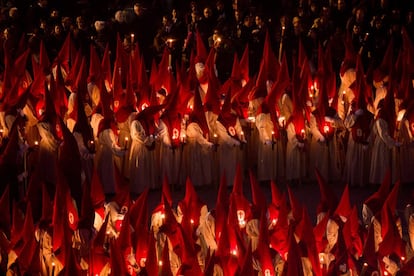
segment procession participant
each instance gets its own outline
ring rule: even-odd
[[[231,108],[230,103],[230,95],[226,94],[226,99],[216,123],[219,149],[219,164],[220,172],[225,173],[228,186],[232,186],[235,176],[236,166],[241,164],[242,151],[241,146],[246,143],[245,136],[242,130],[239,119],[235,113]]]
[[[326,87],[322,78],[317,86],[319,89],[319,94],[317,98],[318,104],[316,109],[310,114],[310,127],[312,134],[312,139],[310,143],[310,169],[314,168],[318,168],[323,176],[328,181],[334,181],[339,179],[341,175],[340,156],[337,148],[338,144],[336,133],[337,129],[342,129],[343,124],[335,109],[330,106],[328,100],[328,96],[326,93]]]
[[[372,153],[369,182],[373,184],[379,184],[382,180],[387,169],[391,169],[392,171],[393,178],[397,175],[397,171],[395,156],[393,152],[396,148],[400,147],[401,143],[395,140],[396,118],[393,94],[392,91],[388,91],[385,98],[378,103],[377,108],[377,113],[373,128],[374,141],[373,142]],[[390,90],[391,86],[387,89]]]
[[[159,182],[157,172],[158,165],[156,161],[155,150],[155,141],[157,133],[156,123],[154,117],[155,114],[165,106],[162,105],[148,107],[137,114],[135,116],[132,120],[130,127],[131,131],[131,137],[132,141],[129,156],[129,170],[130,189],[132,193],[137,195],[142,193],[146,187],[153,189],[157,188]]]
[[[186,130],[187,141],[186,150],[186,163],[187,175],[195,186],[211,186],[213,181],[212,176],[212,149],[214,146],[214,136],[211,143],[209,140],[209,129],[199,93],[196,91],[194,98],[194,103],[193,110],[189,118],[189,123]]]
[[[356,62],[356,54],[351,40],[350,35],[347,35],[344,42],[345,50],[345,55],[340,68],[340,78],[341,82],[338,91],[338,104],[337,108],[339,117],[343,120],[345,120],[345,118],[349,112],[348,112],[351,107],[351,104],[355,96],[350,86],[354,83],[357,74],[355,70]]]
[[[388,42],[388,46],[383,58],[382,62],[373,72],[373,85],[375,88],[375,96],[373,105],[373,109],[372,113],[376,116],[378,115],[380,109],[379,104],[380,101],[385,98],[388,92],[389,84],[391,81],[390,76],[391,78],[391,69],[393,65],[393,55],[394,43],[392,39]]]
[[[284,151],[280,133],[278,117],[276,114],[276,105],[273,97],[269,97],[273,94],[269,94],[262,103],[257,113],[255,122],[259,133],[258,150],[258,156],[257,177],[259,181],[280,180],[284,178],[285,169],[284,168]]]
[[[118,145],[118,138],[117,136],[118,130],[115,123],[113,112],[110,108],[110,96],[104,88],[101,92],[102,118],[98,122],[96,131],[97,141],[97,150],[95,160],[98,173],[106,195],[113,195],[115,192],[115,169],[114,156],[122,156],[125,154],[125,150]]]
[[[369,180],[369,173],[371,158],[371,154],[372,138],[371,133],[374,121],[374,117],[372,113],[368,111],[367,104],[367,97],[371,94],[368,92],[369,88],[365,80],[361,60],[362,59],[358,58],[356,67],[357,77],[355,83],[350,87],[354,92],[355,100],[351,106],[349,112],[346,117],[344,123],[345,127],[350,130],[350,135],[348,141],[344,171],[343,175],[345,183],[349,184],[352,187],[363,187],[367,185]]]
[[[293,97],[293,109],[292,114],[287,121],[286,126],[287,135],[286,156],[286,181],[292,185],[301,184],[307,174],[307,166],[309,150],[307,146],[307,128],[304,113],[304,109],[305,103],[299,99],[307,98],[307,82],[303,81],[298,84],[294,84],[292,93]],[[295,73],[295,80],[298,76]],[[301,97],[302,94],[305,97]]]

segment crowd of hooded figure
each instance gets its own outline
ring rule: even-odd
[[[120,275],[125,274],[172,275],[278,275],[352,275],[378,271],[391,274],[410,273],[412,264],[412,210],[407,206],[407,231],[402,231],[401,220],[395,213],[399,183],[414,183],[412,167],[414,126],[412,57],[414,48],[406,30],[402,29],[400,37],[389,40],[381,63],[374,68],[364,66],[361,48],[355,50],[351,35],[343,39],[345,51],[339,72],[332,67],[333,44],[319,45],[316,57],[311,61],[300,40],[295,59],[285,54],[285,47],[276,55],[269,33],[264,36],[262,57],[254,77],[250,71],[249,46],[245,47],[241,56],[235,53],[227,80],[220,80],[220,50],[222,37],[214,32],[211,47],[207,47],[201,34],[194,32],[195,45],[187,63],[174,62],[172,42],[167,40],[159,61],[148,70],[137,41],[128,35],[128,50],[118,37],[115,50],[87,45],[88,55],[75,47],[70,32],[51,61],[44,41],[39,40],[38,51],[25,47],[24,38],[11,55],[5,46],[0,115],[1,147],[0,167],[2,196],[0,203],[6,214],[0,221],[1,270],[9,273],[49,275],[83,273]],[[272,183],[272,203],[267,205],[258,184],[274,182],[301,185],[310,180],[319,180],[322,197],[316,227],[311,223],[305,209],[297,201],[289,189],[289,199]],[[344,182],[351,187],[381,184],[380,189],[366,201],[360,225],[355,208],[351,208],[346,189],[339,203],[328,192],[329,186]],[[215,209],[209,211],[198,199],[193,187],[216,187],[220,186]],[[148,189],[162,188],[161,202],[148,219],[147,201]],[[247,170],[251,170],[252,204],[245,198],[241,187]],[[185,188],[186,196],[174,210],[169,190]],[[227,188],[233,186],[233,192],[227,196]]]

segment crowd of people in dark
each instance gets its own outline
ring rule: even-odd
[[[364,275],[412,275],[414,263],[414,213],[410,194],[403,227],[397,208],[400,184],[414,184],[414,59],[414,2],[407,0],[311,0],[251,1],[245,0],[187,1],[181,0],[103,1],[2,0],[0,4],[0,81],[0,207],[5,215],[0,217],[0,273],[11,275]],[[293,189],[310,183],[318,183],[321,195],[314,223],[307,210],[295,197]],[[361,215],[350,202],[349,188],[367,186],[379,189],[362,203]],[[217,200],[212,210],[199,199],[195,188],[218,190]],[[155,209],[148,210],[149,190],[161,191],[161,201]],[[172,202],[171,189],[185,190],[184,200]],[[343,185],[345,189],[339,201],[332,191],[332,185]],[[266,203],[263,186],[272,191],[271,202]],[[251,201],[242,192],[246,183],[250,183]]]
[[[172,47],[174,60],[186,60],[188,65],[191,51],[195,45],[195,32],[200,33],[206,45],[217,47],[218,51],[217,66],[221,81],[226,80],[230,75],[233,53],[237,52],[240,57],[247,43],[249,47],[251,60],[249,72],[253,75],[258,72],[266,32],[269,32],[273,50],[277,53],[282,44],[290,64],[298,52],[298,40],[302,39],[308,56],[316,69],[318,45],[335,44],[333,55],[334,68],[338,71],[344,55],[343,39],[346,33],[352,34],[352,42],[355,49],[361,51],[365,68],[378,65],[381,61],[389,40],[393,37],[399,37],[403,25],[412,39],[414,34],[413,4],[408,1],[347,1],[343,0],[331,1],[244,1],[169,1],[162,3],[147,1],[138,2],[120,1],[73,1],[44,1],[34,1],[31,5],[23,1],[8,1],[2,4],[0,25],[3,45],[12,49],[16,49],[21,38],[37,52],[40,39],[46,42],[48,55],[53,59],[62,45],[67,33],[72,33],[76,46],[88,54],[89,50],[89,43],[94,43],[102,57],[107,42],[114,53],[116,37],[119,34],[126,48],[130,47],[132,39],[138,42],[144,54],[148,68],[153,58],[160,60],[164,47]]]

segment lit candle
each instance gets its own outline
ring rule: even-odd
[[[55,262],[52,262],[52,276],[56,275],[55,274]]]
[[[39,144],[40,143],[36,140],[34,143],[35,146],[38,146]]]
[[[230,253],[234,256],[237,256],[237,250],[236,249],[233,249],[233,251],[232,249]]]
[[[160,267],[164,264],[163,263],[161,259],[158,263],[158,264]]]
[[[131,36],[131,43],[134,43],[134,39],[135,35],[134,33],[131,33],[130,38]]]
[[[305,130],[303,129],[301,129],[301,133],[302,139],[305,139]]]
[[[325,134],[328,134],[330,130],[330,127],[327,125],[325,125],[323,129]]]
[[[190,223],[193,225],[194,224],[194,220],[192,219],[190,219]]]
[[[125,150],[127,149],[128,145],[129,138],[127,137],[125,137],[125,142],[124,146]]]
[[[240,136],[241,136],[241,140],[244,141],[244,133],[245,132],[241,131]]]
[[[368,267],[368,265],[365,261],[364,263],[360,274],[362,276],[364,276]]]
[[[273,226],[276,225],[277,221],[277,219],[272,219],[272,224]]]
[[[146,259],[147,258],[141,258],[140,261],[140,265],[141,267],[145,267]]]
[[[274,142],[275,138],[275,134],[273,130],[272,132],[272,142]]]

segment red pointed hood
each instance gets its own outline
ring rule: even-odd
[[[183,220],[185,219],[186,220],[196,227],[198,227],[201,210],[201,208],[205,205],[200,199],[197,194],[195,190],[192,182],[190,178],[188,176],[186,182],[186,187],[184,199],[179,203],[179,205],[184,215]]]
[[[200,33],[197,30],[196,35],[196,51],[195,64],[198,63],[205,63],[207,58],[207,53],[206,46],[205,46]]]
[[[395,214],[396,212],[398,195],[400,183],[400,181],[396,182],[391,191],[388,195],[382,207],[381,212],[381,234],[383,239],[390,228],[392,224],[396,224]],[[392,216],[387,216],[390,214]]]
[[[268,226],[265,209],[262,213],[261,211],[260,219],[259,234],[259,239],[257,248],[257,252],[259,256],[260,266],[261,264],[261,269],[264,275],[274,275],[274,269],[271,252],[269,246],[269,241]],[[266,273],[269,272],[270,274]]]
[[[313,226],[310,219],[308,212],[304,207],[303,212],[302,219],[296,227],[295,232],[299,238],[299,243],[303,243],[306,247],[306,252],[303,253],[308,255],[307,256],[312,264],[312,268],[315,274],[315,275],[322,276],[322,271],[321,271],[317,247],[316,246],[316,242],[315,237],[313,231]]]
[[[317,213],[325,212],[325,213],[329,211],[333,213],[337,207],[338,203],[338,201],[336,195],[333,190],[328,184],[321,174],[317,168],[315,168],[315,172],[317,179],[320,191],[321,198],[317,208]]]
[[[145,268],[147,272],[148,275],[159,275],[159,265],[158,261],[156,245],[156,241],[154,237],[154,232],[151,230],[148,237],[149,238],[148,245],[148,253],[145,259],[146,259],[145,264]],[[138,262],[140,262],[140,259],[137,259]]]
[[[291,211],[293,215],[293,217],[295,221],[300,221],[302,216],[302,210],[303,206],[294,194],[288,185],[288,193]]]
[[[203,132],[204,137],[205,135],[209,134],[209,129],[205,114],[202,103],[201,97],[199,91],[195,91],[194,94],[194,104],[192,112],[190,115],[190,122],[194,122],[198,124]]]
[[[346,218],[348,218],[352,211],[350,200],[349,191],[349,187],[348,183],[345,187],[338,205],[334,213],[334,215],[337,215]]]
[[[61,65],[67,76],[69,74],[71,65],[76,56],[76,49],[71,37],[71,32],[68,32],[68,33],[64,42],[57,56],[54,61],[54,65],[55,64]]]
[[[383,80],[387,75],[391,78],[391,72],[395,61],[393,59],[394,46],[394,42],[392,38],[388,44],[387,50],[384,54],[383,59],[379,67],[374,70],[373,75],[373,79],[375,82],[379,82]],[[388,81],[391,82],[391,79]]]
[[[300,250],[295,238],[293,228],[293,226],[290,227],[289,241],[289,245],[288,258],[286,266],[286,275],[289,276],[299,276],[304,275],[303,272]]]
[[[84,58],[80,50],[79,52],[77,52],[75,59],[74,57],[74,62],[71,67],[64,81],[64,84],[68,87],[70,87],[71,92],[75,92],[75,82],[80,71],[80,66],[83,58]]]
[[[87,82],[88,83],[94,82],[95,83],[100,83],[100,81],[99,81],[102,77],[102,70],[101,61],[99,57],[93,44],[91,44],[90,47],[90,53],[89,70]]]
[[[254,171],[249,170],[250,182],[252,194],[252,198],[253,204],[255,211],[259,217],[262,212],[266,212],[267,208],[266,197],[263,191],[260,187],[258,182],[253,172]]]
[[[347,70],[352,69],[350,68],[355,68],[357,54],[353,46],[351,35],[352,34],[347,33],[347,34],[344,41],[345,51],[345,55],[340,68],[340,75],[343,76]]]
[[[388,169],[381,184],[380,188],[373,194],[365,200],[364,204],[368,207],[369,207],[374,216],[376,214],[382,209],[382,206],[386,199],[390,191],[391,181],[391,171],[389,170]]]
[[[240,71],[242,75],[242,79],[243,79],[247,82],[249,82],[250,78],[249,65],[249,48],[247,42],[242,56],[240,60]]]

